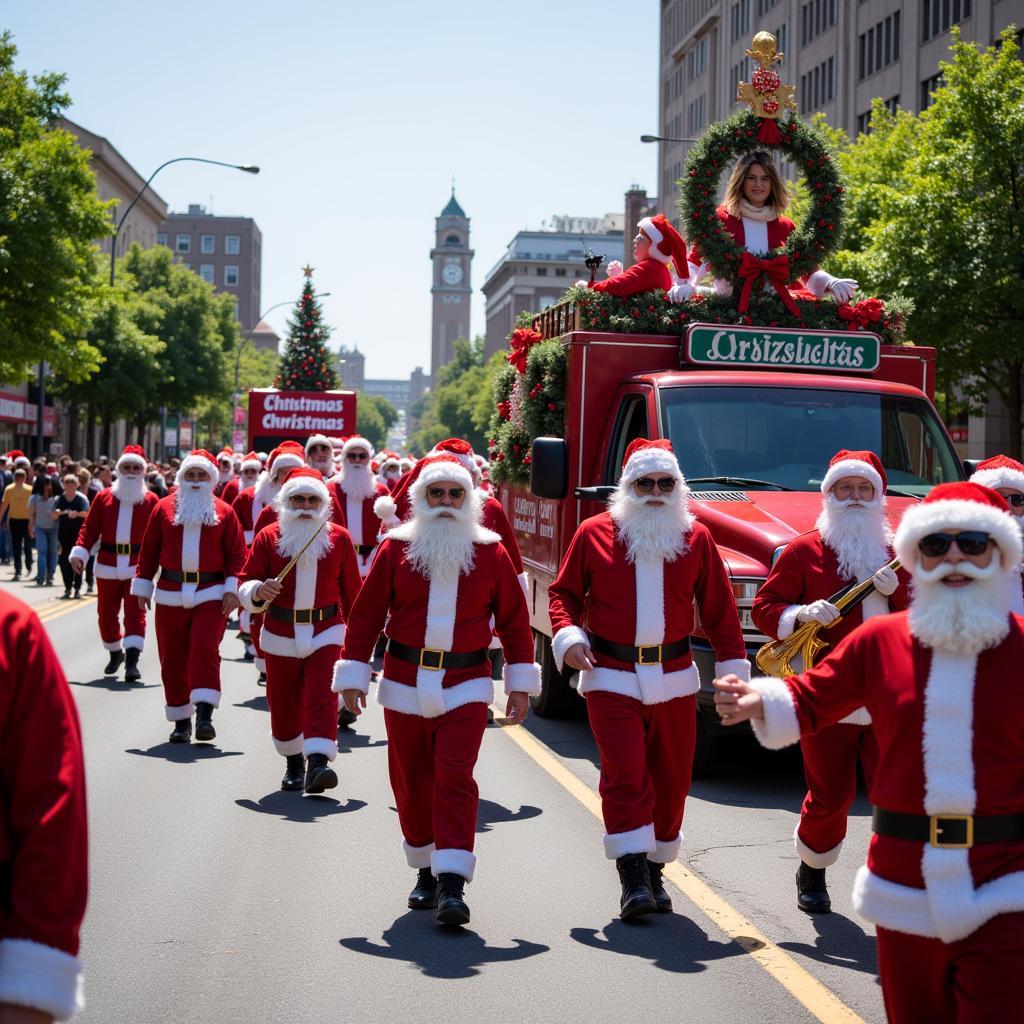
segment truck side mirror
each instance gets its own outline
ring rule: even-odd
[[[975,473],[981,460],[973,459],[963,459],[963,467],[967,480]]]
[[[565,439],[552,437],[538,437],[533,441],[531,463],[530,490],[535,496],[550,499],[562,499],[567,495],[568,481],[568,448]]]

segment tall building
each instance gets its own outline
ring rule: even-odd
[[[235,312],[244,334],[256,326],[260,312],[261,282],[261,232],[252,218],[208,214],[202,205],[190,204],[186,213],[170,213],[160,228],[156,243],[167,245],[180,260],[220,291],[231,293],[236,299]]]
[[[343,344],[339,350],[337,362],[337,370],[340,384],[342,388],[360,391],[364,390],[365,378],[365,356],[356,346],[350,350]]]
[[[430,254],[433,265],[433,282],[431,290],[433,299],[431,362],[431,374],[434,379],[438,371],[452,359],[454,341],[470,338],[471,264],[474,253],[469,247],[470,221],[455,198],[453,186],[450,199],[435,222],[435,245]]]
[[[676,139],[698,138],[708,124],[726,118],[741,107],[736,101],[737,83],[750,80],[755,67],[745,53],[757,31],[772,31],[785,58],[778,70],[784,83],[797,86],[796,99],[802,117],[821,110],[832,126],[843,128],[850,136],[867,129],[872,98],[881,97],[892,110],[898,106],[917,113],[926,108],[939,80],[939,62],[949,58],[950,27],[959,23],[963,39],[989,46],[1008,24],[1024,25],[1024,0],[859,0],[855,3],[836,0],[661,0],[659,135]],[[678,224],[676,181],[682,176],[689,142],[659,143],[659,183],[664,212]]]

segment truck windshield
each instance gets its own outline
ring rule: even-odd
[[[755,387],[675,387],[662,390],[663,435],[671,439],[686,478],[728,477],[733,479],[698,484],[701,490],[761,489],[765,484],[740,484],[738,479],[762,481],[788,490],[817,491],[830,459],[843,448],[871,450],[879,454],[887,474],[890,490],[923,497],[934,485],[964,478],[961,464],[931,406],[924,400],[890,395],[803,388]]]

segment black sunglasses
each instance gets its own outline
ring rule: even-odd
[[[455,487],[448,489],[440,487],[433,487],[428,489],[428,495],[431,499],[438,500],[443,499],[446,495],[452,500],[459,500],[464,494],[466,490],[462,487]]]
[[[369,459],[369,455],[365,452],[349,452],[346,456],[346,461],[365,461]]]
[[[1004,497],[1011,506],[1018,507],[1024,506],[1024,493],[1014,493],[1016,494],[1004,495]]]
[[[981,531],[964,531],[957,534],[939,533],[929,534],[920,540],[918,546],[921,553],[929,557],[937,557],[945,555],[954,541],[962,553],[971,556],[975,556],[983,554],[992,542],[989,533]]]
[[[659,478],[656,482],[653,478],[643,477],[635,480],[635,485],[638,491],[643,494],[647,494],[652,493],[656,486],[660,492],[665,494],[671,493],[675,486],[676,480],[671,477],[667,477]]]

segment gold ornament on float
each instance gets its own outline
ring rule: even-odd
[[[762,119],[777,120],[785,108],[797,112],[797,105],[794,98],[795,86],[781,84],[780,76],[771,66],[782,61],[785,55],[777,51],[777,42],[773,33],[761,31],[755,35],[751,48],[744,52],[760,65],[753,73],[751,83],[739,82],[736,100],[748,104],[755,115]]]

